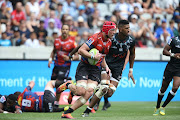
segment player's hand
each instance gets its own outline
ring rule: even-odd
[[[52,63],[52,61],[49,61],[48,64],[49,69],[50,68]]]
[[[94,57],[94,59],[99,61],[102,56],[103,55],[98,52]]]
[[[64,61],[69,61],[70,59],[69,60],[69,56],[66,55],[62,55]]]
[[[133,72],[131,71],[129,71],[128,78],[129,81],[130,79],[130,77],[135,85],[135,80],[133,76]]]
[[[177,53],[173,56],[177,59],[180,59],[180,53]]]
[[[18,109],[14,112],[17,114],[22,114],[22,111],[19,109]]]
[[[111,71],[107,65],[106,68],[106,72],[110,78],[111,72]]]

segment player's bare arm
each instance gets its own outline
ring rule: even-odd
[[[88,52],[90,49],[85,43],[79,48],[78,52],[79,54],[86,58],[92,58],[92,55]],[[99,54],[98,52],[94,57],[95,60],[100,60],[101,56],[100,52]]]
[[[130,49],[129,61],[130,67],[128,77],[130,80],[130,77],[135,85],[135,80],[133,74],[133,68],[135,57],[135,46],[131,48]]]
[[[56,51],[54,47],[51,53],[50,57],[48,61],[48,66],[50,69],[52,62],[52,61],[54,57]]]
[[[72,50],[69,55],[70,56],[64,55],[62,55],[64,60],[67,61],[72,60],[73,61],[82,59],[81,58],[81,56],[77,53],[79,49],[79,48],[84,44],[80,45]]]
[[[104,57],[102,62],[101,65],[102,67],[106,69],[106,71],[110,78],[111,71],[108,66],[106,62],[105,57]]]
[[[169,56],[173,57],[177,59],[180,59],[180,53],[176,53],[176,54],[169,52],[171,50],[171,46],[169,46],[168,44],[164,47],[163,51],[163,55]]]

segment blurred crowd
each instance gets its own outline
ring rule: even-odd
[[[70,35],[73,36],[77,44],[81,44],[88,39],[88,37],[95,33],[100,31],[104,21],[109,20],[116,22],[121,19],[128,19],[130,22],[130,34],[135,38],[137,47],[163,47],[170,38],[175,36],[179,36],[180,32],[180,4],[179,0],[0,0],[0,46],[25,46],[32,47],[49,46],[53,46],[54,40],[61,35],[61,28],[62,24],[68,24],[70,27]]]

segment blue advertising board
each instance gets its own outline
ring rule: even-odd
[[[126,68],[123,72],[122,78],[115,93],[114,94],[110,99],[110,101],[156,101],[157,99],[157,95],[159,88],[160,90],[164,70],[166,66],[167,62],[150,62],[146,61],[144,62],[140,61],[136,61],[134,64],[133,74],[136,81],[136,84],[134,85],[131,80],[128,80],[128,72],[129,64],[127,64]],[[0,67],[1,65],[0,74],[0,94],[5,95],[7,95],[15,92],[16,91],[23,91],[26,86],[27,86],[29,81],[34,80],[36,85],[33,89],[34,92],[38,92],[43,91],[46,84],[50,79],[53,67],[53,63],[51,67],[52,68],[48,68],[48,61],[22,60],[0,60]],[[77,64],[78,66],[79,61],[73,61],[71,67],[69,76],[75,79],[75,75]],[[178,90],[176,95],[173,99],[173,101],[180,101],[180,91]],[[166,92],[164,99],[165,99],[168,93],[171,90],[172,86],[172,82]]]

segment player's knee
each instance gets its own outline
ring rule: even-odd
[[[166,89],[162,87],[159,91],[162,93],[165,93]]]
[[[84,96],[86,92],[86,89],[82,88],[77,88],[75,95],[76,94],[82,96]]]
[[[116,87],[112,84],[110,84],[109,87],[110,91],[111,89],[113,94],[116,90]]]
[[[55,88],[58,88],[60,85],[64,83],[65,82],[59,81],[61,80],[56,80],[55,83]]]
[[[88,83],[87,88],[87,90],[90,94],[91,92],[91,96],[92,95],[94,91],[97,87],[98,86],[94,83]]]
[[[109,86],[107,85],[100,85],[100,86],[99,90],[94,94],[99,98],[100,98],[106,94],[108,90]]]

